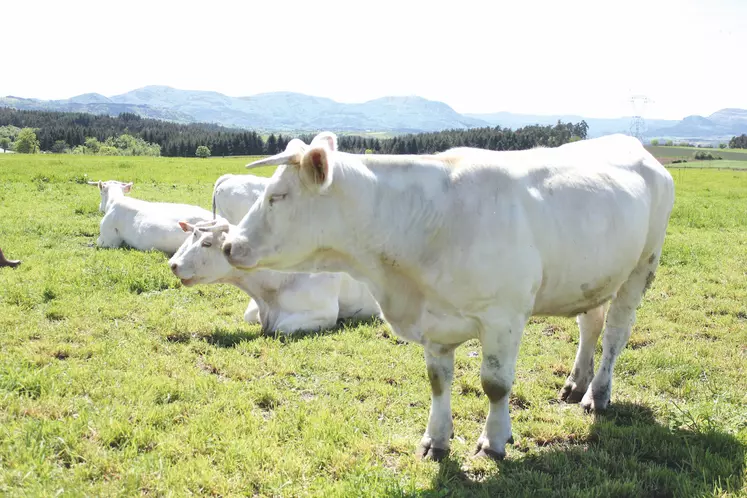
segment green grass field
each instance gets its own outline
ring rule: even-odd
[[[246,295],[226,284],[186,288],[170,273],[163,253],[98,249],[98,189],[81,183],[88,179],[135,181],[132,197],[187,202],[209,208],[214,179],[226,172],[244,172],[248,158],[207,159],[0,155],[0,245],[8,257],[24,261],[18,269],[0,268],[0,494],[7,496],[407,496],[658,497],[747,496],[747,174],[739,171],[674,169],[677,197],[659,272],[640,309],[631,340],[616,364],[611,410],[605,415],[585,415],[578,406],[557,402],[557,393],[571,368],[579,335],[574,319],[532,319],[524,335],[511,405],[515,441],[500,464],[470,458],[489,406],[479,381],[480,347],[474,340],[457,349],[453,401],[455,432],[450,458],[440,463],[419,461],[414,454],[428,418],[430,392],[421,347],[396,341],[383,323],[342,324],[334,330],[287,339],[259,336],[259,328],[243,323]]]
[[[726,160],[699,160],[697,161],[693,160],[685,163],[667,164],[667,167],[674,171],[678,168],[699,169],[713,169],[736,170],[747,170],[747,160],[742,161]]]
[[[668,146],[653,146],[647,145],[646,149],[656,157],[667,158],[682,158],[691,159],[694,154],[699,151],[709,152],[724,159],[718,162],[734,161],[747,161],[747,149],[729,149],[707,148]]]

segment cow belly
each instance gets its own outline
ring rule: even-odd
[[[542,280],[533,307],[534,314],[545,315],[573,316],[601,305],[613,298],[619,289],[627,280],[642,258],[651,256],[645,253],[648,230],[648,211],[637,205],[632,205],[622,214],[609,213],[575,227],[569,223],[557,223],[565,228],[564,232],[557,231],[553,236],[554,244],[543,239],[542,262]]]
[[[622,283],[612,285],[607,285],[596,288],[588,288],[584,286],[579,286],[580,292],[570,293],[562,298],[551,300],[545,300],[536,304],[533,310],[533,315],[565,316],[572,317],[597,307],[611,300],[615,295]]]
[[[424,339],[430,342],[444,345],[455,344],[460,344],[471,339],[478,338],[479,334],[477,325],[473,319],[468,317],[426,308],[423,313],[421,319],[421,325]]]
[[[595,275],[587,274],[587,278],[568,278],[564,281],[548,285],[537,296],[533,310],[533,315],[574,316],[604,304],[613,298],[623,283],[627,280],[635,265],[631,264],[616,274],[599,274]]]

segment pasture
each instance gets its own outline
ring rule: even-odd
[[[84,183],[88,179],[134,181],[133,198],[193,203],[209,209],[214,179],[226,172],[242,173],[249,158],[208,159],[97,157],[0,155],[0,245],[8,258],[24,261],[18,269],[0,268],[0,493],[10,496],[440,496],[746,496],[747,487],[747,172],[672,168],[677,196],[657,277],[639,309],[631,340],[616,364],[611,409],[604,415],[584,414],[579,406],[556,401],[576,353],[578,330],[573,318],[533,318],[524,334],[511,401],[514,440],[503,463],[470,459],[489,406],[478,379],[481,351],[476,340],[457,348],[453,397],[455,433],[450,457],[440,463],[417,460],[414,453],[429,415],[430,391],[421,346],[399,342],[381,322],[343,323],[333,330],[287,338],[264,336],[241,319],[248,297],[226,284],[186,288],[170,273],[163,253],[97,248],[99,190]],[[252,173],[271,174],[270,167]]]
[[[738,161],[747,161],[747,149],[729,149],[707,148],[688,147],[676,146],[656,146],[648,145],[644,147],[657,158],[668,159],[688,159],[695,165],[704,166],[700,163],[709,163],[708,166],[715,167],[747,168],[747,163],[739,165],[729,164],[718,164],[721,163],[730,163]],[[694,154],[700,151],[722,157],[722,160],[712,161],[695,161],[692,159]]]

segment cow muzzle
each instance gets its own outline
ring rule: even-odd
[[[254,257],[247,240],[240,237],[236,237],[230,240],[227,240],[222,244],[221,249],[228,262],[233,266],[237,268],[246,270],[251,269],[256,266],[258,258]]]

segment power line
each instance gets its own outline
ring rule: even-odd
[[[643,142],[643,138],[646,131],[646,124],[643,116],[646,104],[654,102],[645,95],[638,94],[631,96],[630,101],[633,108],[633,115],[630,124],[630,134]]]

